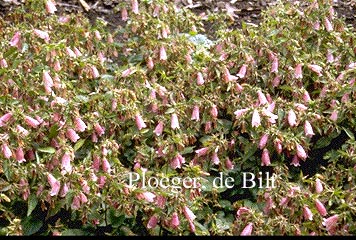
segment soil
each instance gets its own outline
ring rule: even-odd
[[[267,7],[275,5],[277,1],[275,0],[204,0],[200,1],[196,0],[174,0],[177,6],[190,8],[194,13],[199,14],[211,12],[225,12],[229,10],[233,12],[233,16],[236,26],[240,27],[242,21],[258,24],[261,17],[261,11]],[[107,21],[109,26],[113,28],[119,25],[124,25],[119,16],[120,15],[113,10],[121,0],[56,0],[58,12],[56,13],[61,14],[64,12],[81,12],[93,22],[99,17]],[[333,0],[334,7],[339,17],[345,18],[346,23],[356,27],[356,0]],[[0,0],[0,16],[4,16],[18,6],[24,3],[27,0]],[[90,10],[86,11],[81,3],[84,2],[90,6]],[[283,0],[288,1],[296,2],[296,0]],[[303,0],[298,2],[304,3]]]

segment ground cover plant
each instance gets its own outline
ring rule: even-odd
[[[356,47],[354,29],[335,15],[330,0],[310,0],[306,7],[282,1],[264,12],[260,25],[242,23],[242,29],[231,28],[233,21],[227,14],[194,15],[189,9],[176,7],[171,1],[157,0],[123,1],[116,6],[117,17],[126,23],[124,27],[109,28],[105,21],[98,19],[94,25],[80,14],[56,15],[56,5],[52,1],[32,0],[0,19],[0,147],[0,225],[2,235],[283,235],[353,235],[356,231],[355,175],[356,167],[355,118],[356,110],[355,97]],[[242,180],[245,172],[250,178],[254,173],[256,186],[247,188]],[[210,32],[204,32],[204,24],[210,24]],[[130,183],[130,176],[139,180]],[[272,175],[275,182],[268,181]]]

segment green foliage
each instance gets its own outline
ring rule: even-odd
[[[71,14],[60,17],[46,12],[44,0],[33,0],[20,7],[0,21],[0,80],[0,145],[0,226],[2,235],[235,235],[251,233],[255,235],[335,234],[342,235],[355,234],[355,134],[356,128],[355,31],[335,16],[329,0],[309,1],[307,7],[282,2],[263,13],[263,21],[259,26],[243,23],[241,29],[232,29],[225,15],[211,15],[206,18],[198,17],[188,9],[179,9],[169,1],[139,1],[139,10],[136,14],[131,3],[123,1],[115,8],[120,13],[128,11],[127,23],[111,32],[101,19],[92,26],[84,16]],[[264,179],[253,188],[244,188],[243,175],[246,171]],[[233,186],[215,187],[214,182],[220,177],[233,180]],[[275,178],[275,187],[266,188],[266,173]],[[155,179],[171,179],[171,186],[154,185]],[[318,198],[328,212],[324,215],[315,204]],[[134,173],[141,179],[130,186],[129,176]],[[314,217],[308,220],[303,211],[307,205]],[[338,217],[336,224],[325,224],[325,218]],[[210,23],[214,31],[204,32],[203,25]],[[189,179],[175,185],[173,179]],[[195,214],[194,220],[186,206]],[[191,188],[189,184],[197,184],[197,188]]]

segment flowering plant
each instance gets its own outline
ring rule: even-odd
[[[120,235],[238,235],[351,234],[355,233],[355,128],[355,93],[356,51],[354,30],[336,16],[329,0],[310,0],[307,6],[280,2],[272,9],[265,11],[260,26],[242,24],[242,29],[233,29],[226,15],[197,16],[185,8],[179,8],[169,1],[130,0],[119,3],[116,10],[125,25],[111,31],[104,21],[99,20],[92,26],[84,16],[54,14],[57,9],[54,1],[32,0],[1,20],[0,85],[1,90],[0,129],[1,232],[5,234]],[[261,177],[260,186],[267,184],[262,178],[267,172],[275,175],[274,188],[243,188],[242,172],[251,172]],[[172,186],[158,184],[158,179],[183,179],[181,191],[173,191]],[[213,185],[218,175],[233,179],[233,187]],[[130,173],[150,178],[148,185],[140,179],[134,185],[128,182]],[[213,21],[214,32],[205,33],[204,25]]]

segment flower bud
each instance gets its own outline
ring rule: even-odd
[[[268,149],[264,148],[266,149],[263,149],[261,160],[261,166],[269,166],[270,164],[270,160],[269,153]]]
[[[304,206],[303,209],[303,216],[305,220],[309,220],[312,221],[313,219],[313,215],[311,211],[308,206]]]
[[[259,113],[256,109],[253,111],[252,119],[252,123],[251,121],[252,127],[257,127],[261,125],[261,121]]]
[[[171,128],[174,129],[178,129],[180,128],[178,118],[176,113],[173,113],[171,116]]]
[[[321,216],[325,216],[327,215],[327,211],[324,205],[317,199],[315,201],[315,205],[317,209]]]
[[[66,132],[66,137],[71,141],[72,141],[73,143],[78,142],[76,141],[80,139],[79,135],[74,131],[76,130],[74,130],[70,128],[70,130],[69,128]]]
[[[315,135],[313,131],[312,127],[308,120],[306,120],[304,126],[304,130],[306,137],[310,138],[314,135]]]
[[[197,75],[197,85],[199,86],[203,85],[205,81],[204,80],[203,76],[201,72],[198,72]]]
[[[294,71],[294,77],[297,79],[301,79],[303,78],[302,73],[302,64],[297,64]]]
[[[47,0],[45,4],[45,6],[47,13],[52,14],[56,13],[54,12],[57,11],[57,8],[56,8],[54,0]]]

